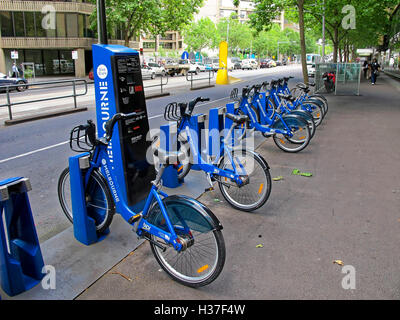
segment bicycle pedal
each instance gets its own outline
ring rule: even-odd
[[[143,216],[140,214],[136,214],[138,215],[135,215],[130,218],[129,217],[128,223],[131,224],[132,224],[138,221]]]
[[[205,191],[205,192],[212,191],[215,189],[212,187],[208,187],[210,188],[206,188]]]

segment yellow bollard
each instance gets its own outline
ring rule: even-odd
[[[225,40],[220,43],[219,50],[219,69],[217,73],[216,84],[223,85],[229,84],[241,81],[240,79],[234,77],[228,76],[228,65],[227,61],[228,55],[228,44]]]

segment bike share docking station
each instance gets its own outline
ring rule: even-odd
[[[117,212],[123,212],[127,210],[118,210],[122,203],[126,203],[136,212],[142,211],[146,199],[156,175],[154,165],[149,164],[146,159],[146,154],[152,143],[146,139],[149,132],[149,126],[142,79],[139,52],[123,46],[117,45],[98,44],[93,46],[93,63],[98,137],[102,137],[105,132],[105,123],[117,113],[128,113],[137,112],[138,116],[132,119],[119,121],[114,128],[114,133],[108,147],[109,165],[104,161],[101,168],[104,178],[108,180],[111,187],[111,192]],[[95,218],[86,206],[83,173],[90,165],[89,153],[84,153],[69,158],[74,234],[76,239],[82,243],[89,245],[103,239],[108,232],[97,234],[95,224]]]
[[[223,107],[211,108],[207,114],[195,114],[191,116],[189,123],[191,136],[194,137],[193,145],[194,149],[192,157],[193,163],[190,170],[203,171],[199,164],[203,162],[200,157],[211,157],[211,159],[221,156],[221,147],[223,144],[222,140],[233,124],[233,121],[225,116],[226,113],[234,114],[237,107],[234,103],[228,103]],[[168,151],[175,151],[179,149],[179,141],[177,141],[177,123],[171,120],[169,123],[160,127],[160,147]],[[163,179],[163,185],[169,188],[174,188],[178,187],[184,182],[183,178],[178,180],[176,176],[176,169],[178,173],[182,166],[175,169],[171,166],[165,169],[170,169],[168,179]],[[232,132],[232,146],[236,143],[233,132]]]
[[[28,178],[15,177],[0,182],[0,256],[1,288],[10,296],[14,296],[30,289],[37,285],[45,275],[41,272],[44,264],[30,205],[28,194],[32,187]]]

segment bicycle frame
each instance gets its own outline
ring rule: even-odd
[[[248,115],[251,121],[251,125],[258,131],[263,133],[278,134],[282,134],[291,137],[293,136],[291,130],[285,122],[283,118],[279,113],[275,113],[272,119],[268,117],[258,98],[258,94],[255,94],[250,103],[246,97],[242,97],[239,107],[240,110],[247,115]],[[254,106],[261,111],[259,119],[260,123],[256,120],[255,116],[251,110],[250,105]],[[280,120],[285,128],[283,130],[271,128],[275,123]]]
[[[178,238],[167,212],[167,211],[161,200],[169,195],[159,190],[159,184],[163,170],[160,170],[147,198],[143,210],[141,214],[142,218],[138,223],[137,228],[137,233],[140,237],[146,232],[161,238],[174,247],[178,251],[182,250],[182,245],[179,243]],[[116,180],[109,168],[112,167],[108,157],[107,146],[99,143],[92,152],[89,160],[90,166],[85,175],[84,180],[85,190],[88,185],[89,178],[93,170],[97,169],[101,169],[102,171],[108,186],[113,196],[116,208],[116,212],[120,213],[124,220],[133,225],[136,222],[130,223],[130,219],[138,215],[128,206],[119,193],[119,191],[116,187]],[[168,228],[168,232],[148,222],[146,218],[150,210],[151,204],[155,201],[158,203]],[[189,232],[188,225],[183,225],[183,231]]]
[[[190,118],[184,116],[179,123],[177,133],[177,138],[182,131],[186,132],[187,140],[193,153],[193,157],[199,161],[196,164],[200,170],[210,174],[212,176],[219,176],[231,179],[233,179],[239,186],[243,184],[243,182],[240,177],[242,176],[246,176],[247,174],[240,161],[234,161],[231,152],[233,149],[229,143],[230,138],[231,139],[233,130],[235,126],[232,125],[228,133],[222,142],[219,155],[223,154],[228,156],[231,162],[234,170],[222,169],[219,168],[214,164],[204,160],[201,153],[199,150],[198,146],[195,145],[193,131],[197,136],[197,131],[194,130],[191,125]],[[237,171],[237,165],[233,165],[237,162],[242,172]],[[216,158],[217,163],[218,158]]]

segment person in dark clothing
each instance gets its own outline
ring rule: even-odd
[[[364,75],[364,79],[367,79],[367,74],[368,70],[369,62],[368,60],[364,60],[363,67]]]
[[[380,68],[379,62],[378,64],[376,57],[372,62],[371,65],[371,81],[372,85],[375,85],[376,81]]]

